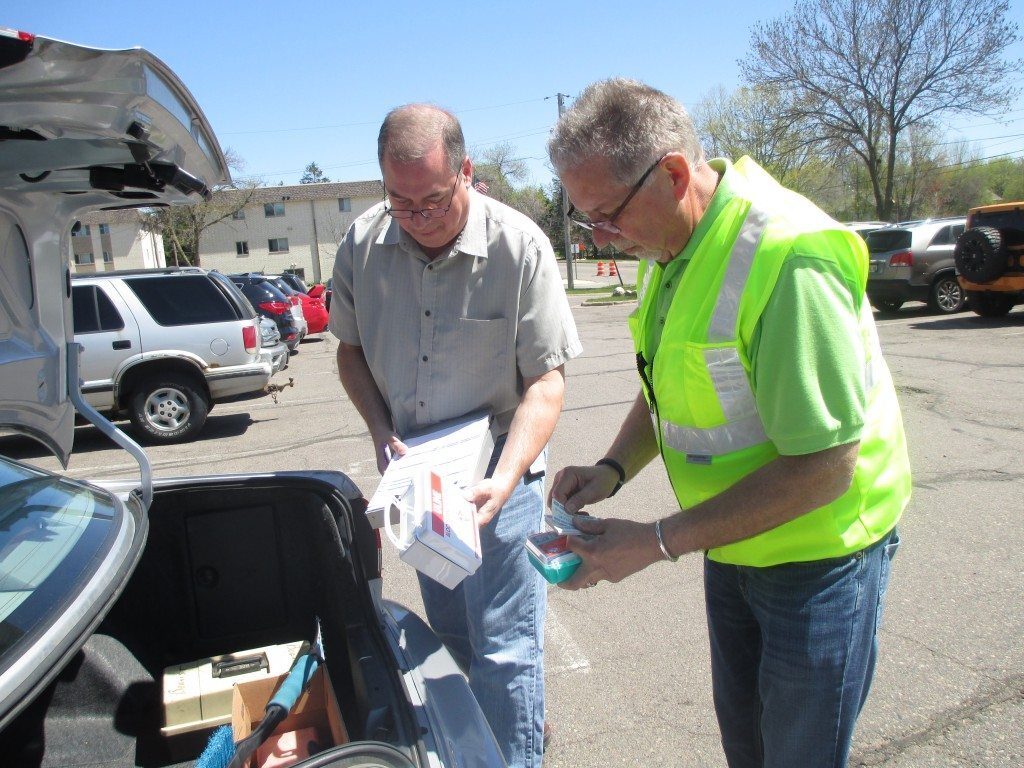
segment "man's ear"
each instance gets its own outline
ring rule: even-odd
[[[464,158],[461,169],[461,172],[467,182],[472,182],[473,176],[473,169],[472,162],[468,155]]]
[[[688,190],[691,179],[691,164],[681,152],[671,152],[666,154],[661,162],[661,166],[669,175],[672,184],[675,200],[682,200]]]

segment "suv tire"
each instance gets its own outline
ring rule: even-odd
[[[180,379],[173,376],[160,376],[143,380],[131,396],[129,418],[136,429],[149,443],[173,443],[191,439],[201,430],[207,418],[208,406],[205,397],[192,380]]]
[[[881,312],[888,313],[895,313],[903,306],[904,301],[900,299],[880,298],[874,298],[869,301],[875,308]]]
[[[944,314],[951,314],[959,312],[964,308],[966,298],[963,290],[959,284],[954,273],[946,273],[938,277],[932,285],[928,303],[932,310]]]
[[[966,230],[957,241],[954,253],[955,264],[958,272],[972,282],[980,283],[991,282],[1003,274],[1007,266],[1007,253],[1001,232],[993,227],[981,226]]]
[[[982,317],[994,318],[1005,317],[1016,304],[1016,298],[1014,294],[983,291],[967,291],[967,302],[972,311]]]

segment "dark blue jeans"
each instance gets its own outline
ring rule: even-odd
[[[722,564],[705,559],[705,590],[711,650],[714,702],[729,768],[840,768],[846,764],[855,724],[867,696],[877,657],[877,635],[893,557],[900,542],[895,530],[861,552],[840,558],[760,568]]]

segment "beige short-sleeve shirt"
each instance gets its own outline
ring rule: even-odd
[[[522,394],[522,378],[542,375],[581,354],[582,348],[549,240],[527,216],[471,189],[468,222],[448,253],[431,261],[379,204],[355,220],[338,249],[334,270],[329,330],[344,343],[361,347],[377,386],[390,409],[394,428],[400,435],[483,408],[495,414],[497,432],[506,432]]]

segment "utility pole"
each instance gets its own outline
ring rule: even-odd
[[[567,194],[563,185],[559,178],[559,185],[561,189],[563,216],[564,239],[567,279],[567,286],[570,291],[574,288],[574,263],[570,235],[570,225],[567,213],[569,205]],[[564,99],[567,94],[557,93],[559,119],[565,111],[564,104]]]

